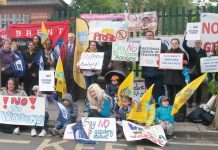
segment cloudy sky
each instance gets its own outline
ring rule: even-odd
[[[68,4],[70,4],[72,0],[63,0]]]

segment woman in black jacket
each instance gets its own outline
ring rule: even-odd
[[[166,70],[165,72],[165,76],[164,81],[167,87],[168,94],[170,98],[170,104],[173,105],[174,99],[176,94],[186,85],[185,78],[182,73],[182,70]],[[183,60],[183,64],[186,65],[188,64],[188,61],[186,53],[181,50],[179,46],[180,46],[180,44],[179,40],[175,38],[171,40],[171,48],[169,52],[170,53],[183,53],[184,55]]]

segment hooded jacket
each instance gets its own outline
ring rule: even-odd
[[[163,121],[167,121],[171,123],[172,124],[174,124],[174,116],[171,115],[172,107],[172,105],[168,105],[168,107],[164,107],[161,102],[162,97],[161,95],[158,99],[158,103],[160,107],[159,106],[156,110],[155,122],[158,123],[159,120]]]

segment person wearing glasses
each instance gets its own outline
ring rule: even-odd
[[[191,81],[195,80],[198,77],[202,74],[200,68],[200,58],[205,57],[207,57],[206,51],[203,49],[202,48],[202,41],[200,40],[195,40],[194,43],[194,47],[190,47],[187,45],[187,41],[184,37],[183,45],[182,43],[184,49],[187,53],[189,56],[189,62],[188,67]],[[200,85],[196,92],[196,105],[199,106],[201,102],[201,86],[203,85]],[[194,107],[192,105],[194,97],[192,96],[188,101],[188,107],[190,108]],[[186,38],[186,33],[185,36]]]

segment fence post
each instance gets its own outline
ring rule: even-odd
[[[182,7],[181,20],[181,33],[183,34],[185,30],[185,7]]]
[[[167,24],[168,30],[168,34],[171,35],[171,30],[172,32],[171,28],[172,20],[172,8],[169,8],[167,16],[168,18],[168,26]]]
[[[192,10],[188,10],[188,16],[187,14],[188,20],[188,22],[191,22],[192,18]]]
[[[178,25],[179,27],[178,18],[178,9],[180,8],[176,7],[175,14],[175,33],[173,34],[178,34]]]
[[[196,21],[199,22],[200,20],[200,9],[197,5],[196,10]]]
[[[161,29],[162,27],[161,31],[162,30],[161,34],[164,35],[165,35],[165,8],[163,8],[162,13],[162,17],[161,15],[162,19],[162,22]]]

